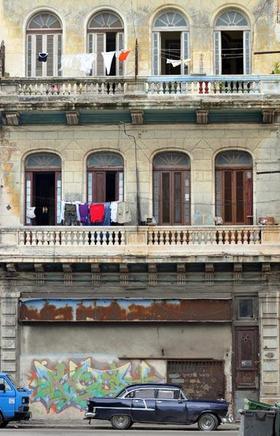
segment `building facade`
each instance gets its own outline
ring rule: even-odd
[[[67,419],[81,416],[88,397],[115,393],[128,383],[169,381],[182,384],[189,396],[200,398],[227,398],[235,415],[246,397],[269,402],[280,401],[279,335],[280,331],[280,229],[280,159],[279,132],[280,116],[278,67],[280,31],[278,3],[212,1],[203,3],[176,1],[167,5],[157,0],[149,2],[124,1],[120,7],[114,2],[81,0],[74,8],[72,2],[2,0],[0,8],[1,67],[0,96],[1,105],[0,212],[1,368],[32,389],[33,417]],[[96,219],[97,206],[112,215]],[[84,218],[79,204],[93,211]]]

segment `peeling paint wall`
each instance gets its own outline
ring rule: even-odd
[[[86,45],[86,26],[89,18],[96,10],[112,8],[122,16],[125,27],[125,45],[131,49],[135,48],[135,39],[138,38],[139,50],[139,75],[151,75],[151,26],[153,18],[158,11],[167,7],[177,8],[187,16],[190,24],[191,48],[191,71],[197,74],[200,70],[202,59],[204,73],[213,74],[213,23],[217,12],[224,8],[231,7],[239,8],[247,14],[250,22],[252,41],[252,52],[266,50],[279,50],[280,30],[277,21],[277,0],[254,0],[250,2],[240,0],[233,3],[221,0],[206,1],[202,2],[177,0],[171,4],[158,0],[149,1],[123,0],[119,5],[113,0],[104,1],[100,0],[80,0],[79,7],[73,8],[73,4],[67,0],[62,0],[58,2],[54,0],[43,1],[39,0],[1,0],[0,15],[1,22],[0,39],[6,40],[7,52],[7,66],[6,71],[12,76],[25,76],[25,27],[27,19],[36,11],[42,9],[49,9],[55,12],[61,18],[63,25],[63,51],[67,54],[84,52]],[[279,54],[252,55],[253,73],[258,74],[263,73],[267,74],[271,73],[274,63],[280,60]],[[129,76],[134,74],[134,57],[131,55],[126,65],[126,72]]]
[[[125,385],[137,382],[165,382],[167,377],[167,359],[217,359],[225,362],[226,398],[231,400],[231,387],[230,383],[231,373],[230,361],[231,341],[231,329],[230,324],[220,325],[200,325],[162,326],[150,325],[149,327],[141,325],[135,326],[113,325],[80,326],[58,325],[51,323],[47,325],[26,326],[21,325],[21,339],[20,374],[21,382],[33,389],[32,400],[33,417],[51,418],[80,416],[85,406],[86,399],[91,396],[113,395]]]
[[[214,223],[215,209],[215,177],[214,164],[216,155],[220,150],[239,149],[250,151],[253,158],[253,183],[254,193],[253,198],[255,223],[258,216],[275,216],[276,222],[280,222],[280,210],[279,195],[280,173],[256,174],[277,170],[280,157],[279,138],[277,127],[264,125],[207,125],[205,129],[198,125],[179,125],[147,125],[143,127],[127,127],[127,133],[135,135],[137,145],[141,210],[142,220],[152,215],[152,165],[153,157],[157,152],[169,150],[179,150],[187,153],[191,159],[191,223],[198,225],[210,225]],[[121,126],[99,126],[23,126],[15,128],[3,127],[1,153],[1,190],[2,196],[0,214],[0,221],[2,226],[16,226],[24,222],[24,158],[29,153],[39,151],[49,151],[58,153],[62,160],[62,194],[64,199],[86,201],[86,159],[89,153],[98,150],[111,150],[121,153],[124,158],[124,187],[125,197],[131,204],[133,209],[136,203],[135,155],[131,140],[125,135]],[[135,220],[136,211],[132,210]],[[10,169],[5,172],[2,168]]]

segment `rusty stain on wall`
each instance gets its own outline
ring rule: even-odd
[[[201,321],[231,321],[231,300],[197,300],[183,299],[179,300],[151,299],[76,299],[25,299],[20,302],[19,313],[19,317],[20,321],[59,321],[82,322],[103,322],[110,321],[141,322],[150,321],[159,322],[170,321],[174,322]]]

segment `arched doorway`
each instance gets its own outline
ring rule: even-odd
[[[152,32],[152,74],[157,75],[175,75],[188,74],[188,63],[183,61],[189,58],[189,28],[187,20],[183,15],[183,14],[175,10],[168,10],[160,13],[154,20]]]
[[[153,160],[153,214],[158,225],[171,225],[190,224],[190,160],[186,153],[170,151],[158,153]]]
[[[250,74],[251,70],[250,36],[250,28],[248,19],[243,12],[233,9],[222,11],[215,20],[214,30],[214,70],[215,74],[220,75]]]
[[[113,152],[106,151],[104,152],[97,152],[90,154],[87,160],[87,199],[89,203],[94,202],[102,202],[123,201],[124,195],[124,165],[122,156],[120,154]]]
[[[224,224],[253,224],[253,186],[252,163],[252,158],[250,154],[244,151],[232,150],[221,152],[216,156],[215,165],[215,184],[216,198],[215,200],[216,216],[222,218]]]
[[[61,175],[61,160],[59,156],[53,153],[45,152],[37,152],[29,155],[25,161],[25,223],[31,225],[54,225],[60,223],[61,205],[61,194],[62,190]],[[30,219],[30,210],[34,208],[35,217]]]
[[[28,22],[26,32],[26,73],[28,77],[33,77],[60,76],[61,74],[62,37],[62,26],[58,17],[53,13],[46,11],[42,11],[33,16]],[[38,54],[41,52],[48,53],[47,62],[38,62]]]
[[[124,48],[124,27],[121,18],[114,12],[105,10],[97,13],[90,19],[87,27],[88,41],[88,52],[97,54],[93,66],[92,75],[97,76],[107,76],[105,75],[114,76],[123,75],[123,62],[118,61],[114,55],[111,66],[110,73],[107,72],[105,66],[102,52],[108,52],[119,51]]]

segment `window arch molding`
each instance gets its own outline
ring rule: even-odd
[[[254,162],[253,155],[247,149],[234,148],[229,149],[218,150],[214,157],[215,185],[215,216],[222,219],[223,224],[230,224],[237,225],[244,224],[249,225],[253,223],[253,178]]]
[[[28,16],[25,22],[25,41],[26,75],[29,77],[46,77],[61,76],[62,39],[63,35],[63,23],[61,18],[57,12],[48,8],[43,8],[35,10]],[[38,52],[48,53],[47,62],[38,62]]]
[[[87,200],[89,203],[94,202],[100,202],[123,201],[124,197],[124,173],[125,161],[123,156],[119,151],[108,149],[103,150],[97,150],[91,151],[86,155],[85,160],[87,179]]]
[[[251,30],[251,20],[247,12],[242,9],[238,6],[226,6],[228,7],[223,7],[216,12],[213,18],[213,24],[214,29],[221,30],[229,30],[229,28],[234,29]]]
[[[251,41],[252,37],[251,20],[248,13],[238,6],[233,5],[219,9],[214,16],[212,24],[214,31],[213,35],[214,53],[214,74],[219,75],[223,74],[227,75],[246,74],[250,74],[252,61],[251,56]]]
[[[24,191],[25,217],[25,223],[29,225],[54,225],[60,223],[61,217],[62,185],[62,158],[55,150],[34,150],[23,156]],[[35,213],[35,217],[29,216],[31,208]]]
[[[184,11],[175,7],[167,7],[157,11],[152,18],[151,24],[152,40],[152,75],[184,75],[189,73],[189,67],[188,60],[190,57],[189,28],[190,30],[189,20]]]
[[[114,56],[112,60],[110,71],[108,72],[105,66],[105,62],[101,53],[111,51],[119,51],[125,48],[125,24],[124,19],[121,14],[117,10],[110,8],[99,8],[89,15],[86,22],[86,48],[88,53],[93,53],[96,55],[93,61],[92,72],[92,76],[122,76],[124,73],[124,69],[125,63],[120,61]]]
[[[152,156],[153,192],[153,215],[156,221],[160,225],[179,225],[190,224],[191,206],[191,158],[185,151],[171,149],[167,150],[158,151]]]

